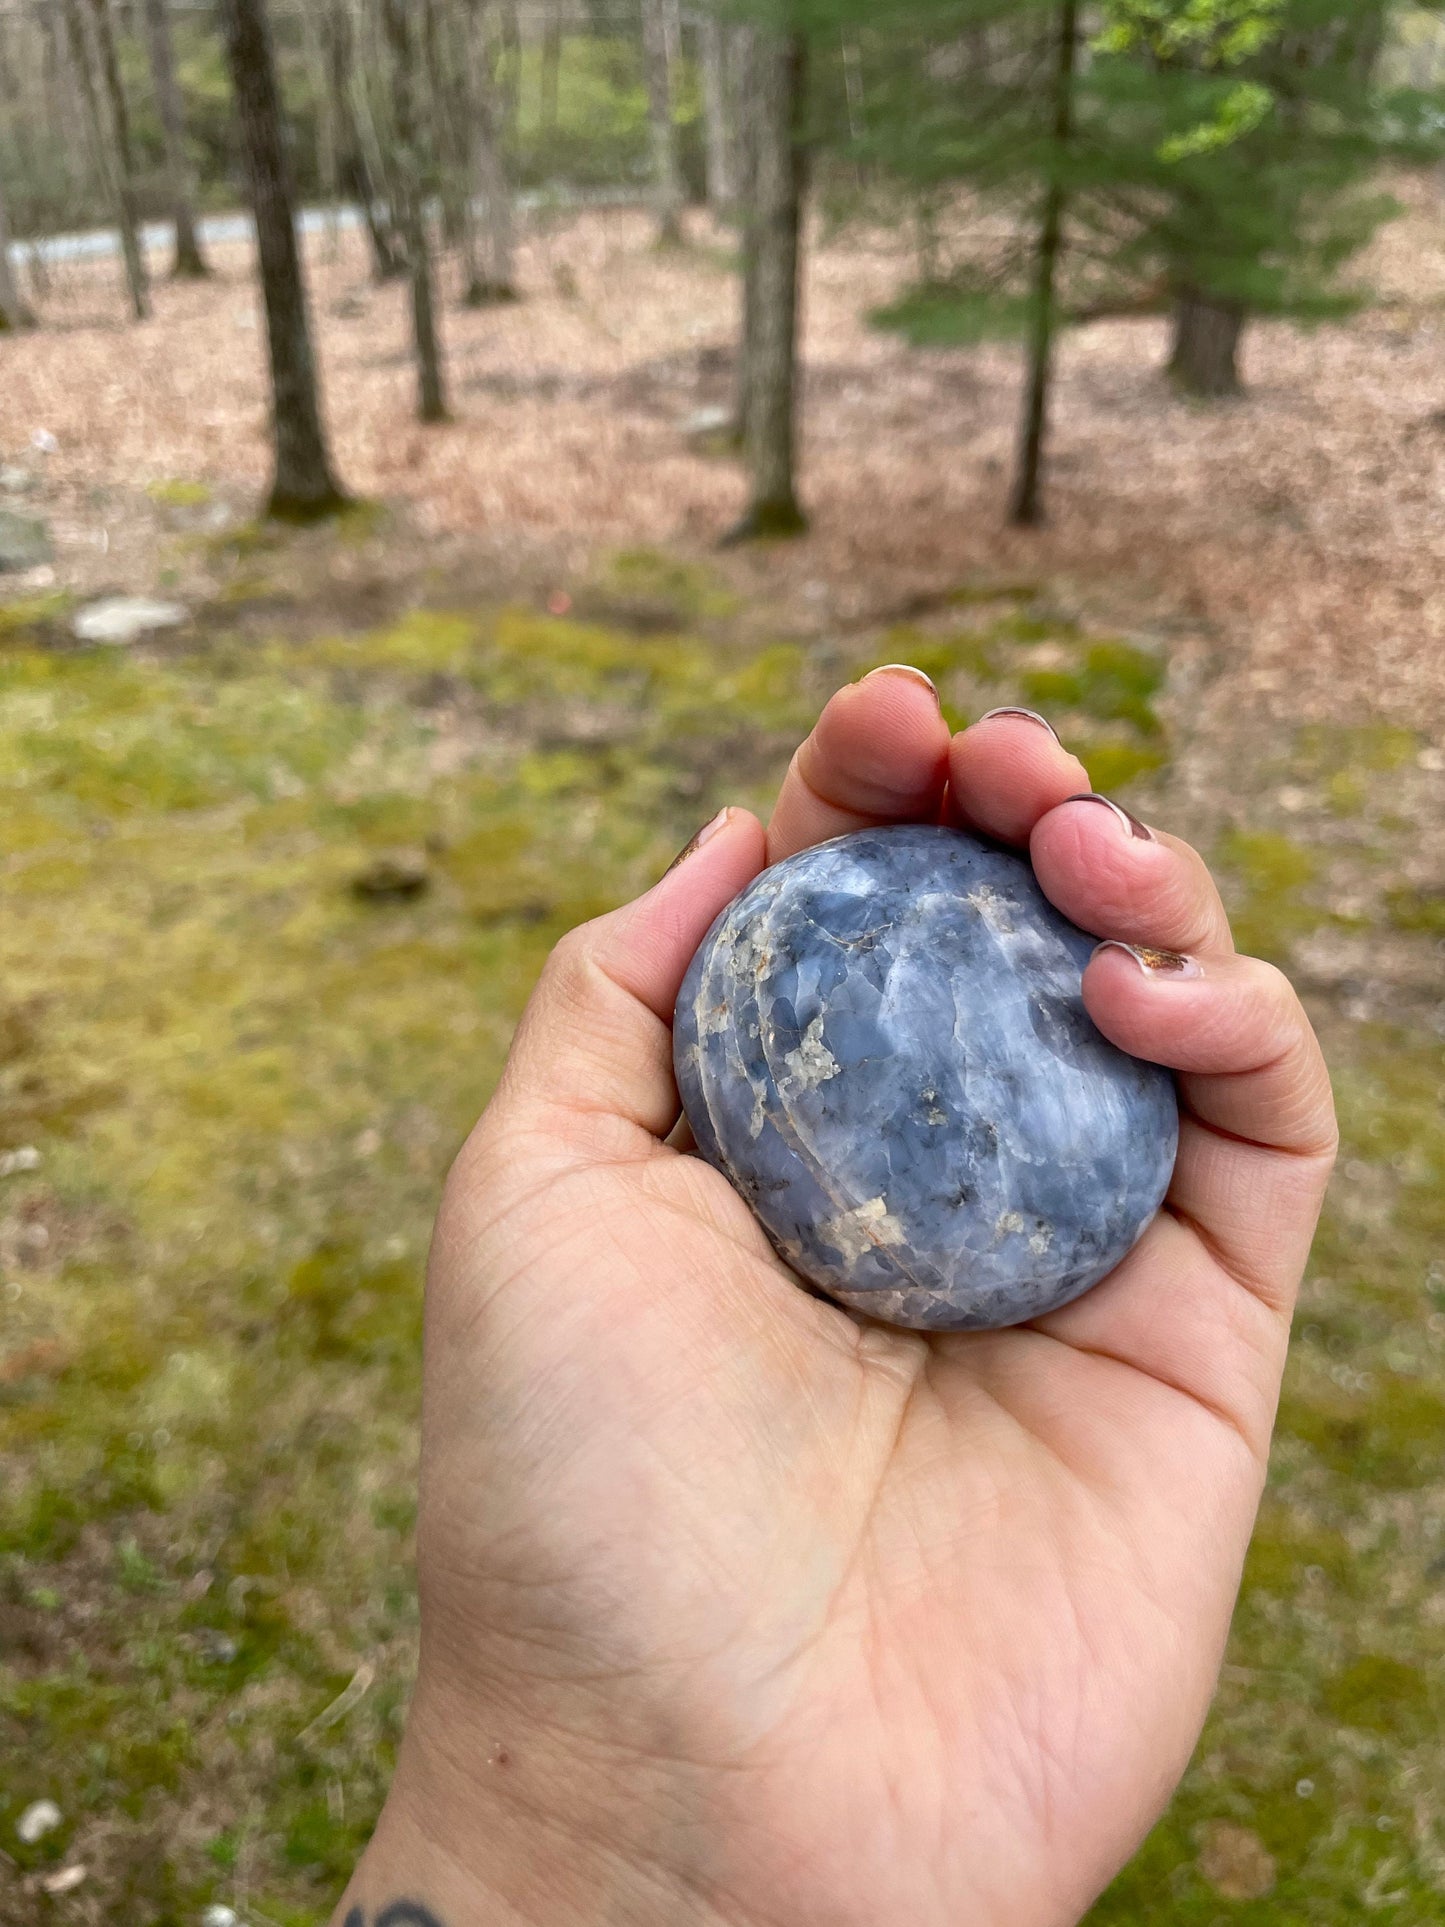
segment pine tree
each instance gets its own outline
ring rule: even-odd
[[[1383,139],[1373,76],[1388,11],[1384,0],[1280,0],[1262,12],[1254,42],[1233,62],[1200,45],[1155,54],[1150,66],[1104,62],[1124,110],[1137,115],[1148,161],[1140,180],[1155,209],[1143,225],[1138,252],[1163,272],[1174,297],[1174,333],[1168,372],[1178,387],[1201,398],[1219,398],[1240,392],[1240,346],[1250,317],[1276,315],[1311,321],[1346,312],[1353,299],[1340,285],[1340,272],[1393,205],[1374,185]]]

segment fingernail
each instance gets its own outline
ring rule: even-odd
[[[680,851],[663,875],[669,875],[680,866],[718,832],[723,827],[731,813],[731,806],[726,806],[700,828]]]
[[[1133,838],[1151,842],[1155,840],[1151,831],[1140,821],[1115,801],[1099,793],[1083,793],[1066,798],[1067,802],[1086,801],[1100,804],[1110,810]]]
[[[1182,980],[1198,979],[1204,975],[1203,968],[1197,959],[1189,955],[1147,946],[1136,946],[1116,940],[1108,940],[1096,946],[1095,957],[1105,950],[1117,950],[1129,955],[1147,976],[1154,977],[1170,977]]]
[[[875,667],[862,679],[866,681],[878,676],[893,674],[907,675],[926,687],[932,695],[937,704],[939,700],[937,688],[932,679],[925,672],[913,665],[902,663],[891,663]]]
[[[1018,718],[1028,720],[1044,728],[1062,745],[1062,740],[1048,719],[1037,712],[1021,707],[1000,707],[989,711],[979,718],[980,723],[997,718]]]

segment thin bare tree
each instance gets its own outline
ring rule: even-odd
[[[514,264],[514,187],[508,175],[505,153],[506,100],[496,74],[493,36],[487,31],[485,0],[466,0],[464,25],[472,142],[472,172],[483,212],[482,258],[474,281],[465,294],[470,306],[512,301],[517,298]]]
[[[734,174],[734,142],[730,124],[726,34],[723,24],[713,12],[706,12],[698,22],[698,49],[702,83],[707,203],[713,214],[726,219],[733,212],[736,193]]]
[[[355,34],[350,0],[328,0],[320,24],[321,43],[339,148],[338,176],[359,204],[371,251],[374,277],[380,283],[398,276],[403,268],[395,245],[379,151],[355,60]]]
[[[801,126],[806,65],[805,41],[801,34],[757,29],[749,58],[748,120],[749,174],[744,215],[744,307],[739,382],[741,426],[749,481],[749,505],[729,540],[796,535],[807,528],[795,481],[801,219],[806,160]]]
[[[398,199],[398,226],[407,257],[418,390],[418,418],[427,424],[448,419],[437,327],[432,260],[423,201],[416,49],[413,41],[411,11],[406,0],[381,0],[383,30],[389,54]]]
[[[195,182],[186,143],[184,104],[176,73],[167,0],[144,0],[143,9],[147,48],[157,108],[163,133],[168,199],[174,224],[174,275],[179,278],[205,278],[209,271],[200,247],[195,214]]]
[[[544,17],[539,60],[539,131],[544,143],[556,132],[559,114],[560,77],[563,46],[561,0],[548,0]]]
[[[128,291],[135,319],[146,320],[150,311],[148,278],[138,225],[130,164],[128,121],[105,0],[91,0],[89,24],[81,0],[64,0],[66,27],[71,58],[89,134],[95,170],[118,231]],[[110,111],[108,116],[95,80],[97,64],[104,76]],[[91,28],[96,28],[96,44],[93,50]]]
[[[24,328],[33,325],[34,318],[22,295],[11,263],[8,217],[3,183],[0,183],[0,332]]]
[[[1028,345],[1028,370],[1015,476],[1010,507],[1010,520],[1015,526],[1034,527],[1044,521],[1043,482],[1055,348],[1059,320],[1057,287],[1064,246],[1068,199],[1059,164],[1074,140],[1076,82],[1081,54],[1080,0],[1059,0],[1055,22],[1055,59],[1050,119],[1055,165],[1046,185],[1035,251],[1035,279]]]
[[[669,33],[666,0],[641,0],[643,53],[652,154],[653,187],[659,246],[677,245],[683,239],[681,216],[685,198],[672,96],[672,64],[669,59]]]
[[[282,519],[308,521],[336,512],[346,500],[334,477],[323,427],[304,276],[295,227],[295,203],[265,0],[218,0],[256,234],[272,382],[272,429],[275,465],[267,512]]]

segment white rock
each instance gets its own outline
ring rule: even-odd
[[[40,1799],[29,1804],[22,1812],[16,1826],[17,1837],[26,1845],[34,1844],[61,1825],[63,1817],[61,1810],[52,1799]]]
[[[81,1863],[71,1863],[41,1877],[39,1884],[43,1892],[49,1895],[56,1896],[72,1892],[84,1882],[87,1876],[87,1867]]]
[[[724,407],[708,407],[697,410],[680,424],[683,434],[693,439],[726,433],[732,428],[734,418],[731,410]]]
[[[37,451],[47,454],[59,453],[60,443],[52,432],[44,428],[37,428],[31,434],[31,444]]]
[[[128,645],[144,635],[186,622],[189,613],[183,605],[140,597],[109,597],[91,604],[76,615],[72,625],[75,636],[81,641],[118,646]]]
[[[38,1148],[31,1146],[24,1146],[0,1155],[0,1178],[37,1169],[42,1164],[42,1155]]]
[[[213,1903],[205,1908],[200,1917],[201,1927],[241,1927],[240,1919],[236,1912],[228,1906],[220,1903]]]

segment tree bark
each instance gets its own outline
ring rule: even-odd
[[[183,101],[176,75],[166,0],[144,0],[144,17],[149,61],[163,135],[168,194],[174,225],[174,251],[173,274],[178,278],[205,278],[209,271],[200,248],[194,211],[195,183],[187,152]]]
[[[418,419],[425,423],[437,423],[448,419],[436,322],[432,261],[422,199],[415,51],[412,43],[407,0],[382,0],[383,26],[390,54],[399,205],[398,223],[406,253],[410,285],[418,396]]]
[[[653,179],[658,245],[668,246],[682,242],[681,214],[685,198],[679,160],[672,99],[665,0],[642,0],[642,38],[652,154]]]
[[[1242,304],[1215,300],[1197,290],[1187,289],[1180,292],[1175,305],[1173,347],[1167,370],[1173,383],[1186,394],[1206,399],[1224,399],[1242,392],[1238,353],[1248,314]]]
[[[460,250],[470,269],[473,250],[472,195],[465,128],[469,113],[454,40],[450,4],[443,9],[442,0],[421,0],[420,29],[427,94],[420,107],[419,117],[432,131],[439,187],[443,246]]]
[[[121,102],[122,120],[112,117],[109,129],[97,90],[89,35],[80,0],[66,0],[65,15],[71,55],[95,156],[95,165],[119,235],[126,280],[134,317],[140,321],[149,318],[149,291],[145,262],[139,236],[129,166],[128,121],[124,119],[124,102],[103,0],[91,0],[93,20],[100,35],[99,57],[113,108],[117,94]]]
[[[562,25],[558,0],[552,0],[545,15],[540,53],[540,72],[539,131],[545,141],[555,134],[558,125],[560,73],[562,50]]]
[[[734,158],[737,212],[741,239],[740,309],[735,377],[734,436],[739,448],[747,447],[752,388],[751,376],[755,358],[754,334],[758,306],[756,286],[757,237],[757,105],[754,87],[757,32],[751,25],[735,27],[730,50],[736,112]]]
[[[326,217],[326,258],[334,262],[340,255],[341,145],[341,124],[338,118],[336,98],[331,83],[327,37],[327,10],[308,5],[301,12],[301,33],[315,97],[316,125],[315,158],[318,190]],[[164,6],[166,0],[148,0],[148,4]]]
[[[513,189],[507,170],[503,147],[504,102],[494,74],[492,54],[480,0],[466,0],[464,26],[469,98],[471,106],[472,169],[476,190],[483,203],[485,257],[464,295],[469,307],[515,301]]]
[[[353,92],[354,36],[347,0],[332,0],[321,21],[328,84],[339,145],[345,152],[344,162],[338,161],[338,178],[343,177],[360,206],[372,256],[374,280],[380,283],[397,277],[403,271],[388,224],[379,217],[378,206],[386,197],[384,184],[366,139]]]
[[[747,217],[744,411],[743,430],[750,489],[749,507],[732,539],[790,536],[804,531],[807,523],[796,495],[796,396],[799,323],[800,232],[805,160],[800,128],[805,72],[805,43],[801,35],[758,31],[752,55],[752,189]]]
[[[332,471],[322,423],[316,367],[312,349],[306,291],[295,227],[294,201],[272,45],[263,0],[220,0],[219,9],[257,237],[258,261],[265,308],[273,396],[272,419],[275,466],[267,513],[280,518],[301,521],[318,519],[346,505]]]
[[[1058,319],[1057,277],[1063,249],[1067,194],[1061,167],[1073,140],[1075,81],[1079,49],[1079,0],[1061,0],[1057,20],[1057,47],[1054,84],[1051,157],[1036,251],[1034,301],[1029,343],[1028,379],[1010,521],[1017,526],[1037,526],[1044,520],[1042,486],[1055,341]]]
[[[703,99],[707,203],[715,217],[730,218],[737,198],[733,171],[734,146],[729,122],[725,32],[721,21],[709,11],[699,22],[698,29]]]
[[[32,326],[34,318],[21,293],[10,259],[9,225],[3,187],[0,187],[0,333]]]
[[[144,319],[149,312],[148,279],[141,237],[135,185],[135,165],[128,104],[120,70],[110,10],[110,0],[91,0],[102,78],[108,102],[110,122],[121,201],[125,217],[123,243],[127,248],[127,267],[133,285],[138,285],[144,290],[142,308],[137,310],[137,319]]]

